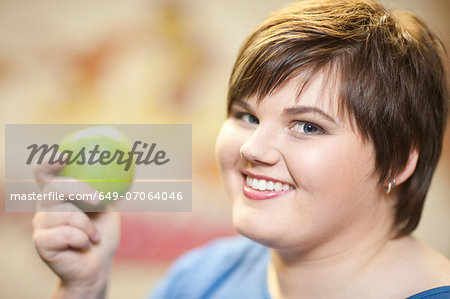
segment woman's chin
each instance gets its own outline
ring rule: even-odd
[[[236,230],[242,235],[258,243],[268,247],[275,247],[281,241],[283,233],[278,228],[273,226],[270,222],[266,221],[263,217],[258,217],[258,215],[251,215],[248,213],[246,214],[241,212],[233,211],[233,224]]]

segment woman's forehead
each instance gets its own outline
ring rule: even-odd
[[[323,110],[337,119],[341,118],[340,107],[340,100],[338,78],[337,73],[325,70],[319,70],[311,75],[305,72],[301,72],[292,77],[287,79],[284,83],[267,95],[263,96],[259,96],[256,92],[252,95],[241,100],[241,102],[258,105],[264,102],[270,97],[276,97],[284,100],[283,102],[292,106],[309,106],[316,107]]]

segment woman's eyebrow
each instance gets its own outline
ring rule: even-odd
[[[234,100],[232,104],[231,105],[231,106],[236,105],[241,107],[249,111],[252,111],[252,109],[250,105],[246,102],[241,100]]]
[[[322,110],[316,107],[308,106],[294,106],[296,107],[287,108],[283,109],[283,114],[286,115],[302,114],[307,113],[315,113],[319,114],[326,119],[331,122],[335,124],[337,124],[337,123],[330,115],[326,113]]]

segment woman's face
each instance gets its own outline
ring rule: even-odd
[[[335,90],[322,83],[324,75],[318,72],[305,87],[298,97],[299,77],[292,79],[274,93],[267,96],[259,103],[253,98],[236,101],[232,106],[231,112],[221,129],[217,140],[216,151],[225,184],[232,201],[234,226],[242,234],[271,248],[290,249],[306,249],[325,244],[335,244],[339,246],[358,240],[379,227],[390,227],[392,223],[392,206],[384,199],[382,186],[378,185],[378,175],[373,172],[375,152],[370,142],[364,142],[356,130],[352,128],[347,117],[339,118],[337,111],[337,99]]]

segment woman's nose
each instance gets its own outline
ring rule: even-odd
[[[260,126],[245,140],[240,149],[240,156],[247,160],[253,164],[258,164],[275,165],[280,159],[280,154],[278,150],[277,142],[278,140],[276,132],[269,128],[264,128]]]

